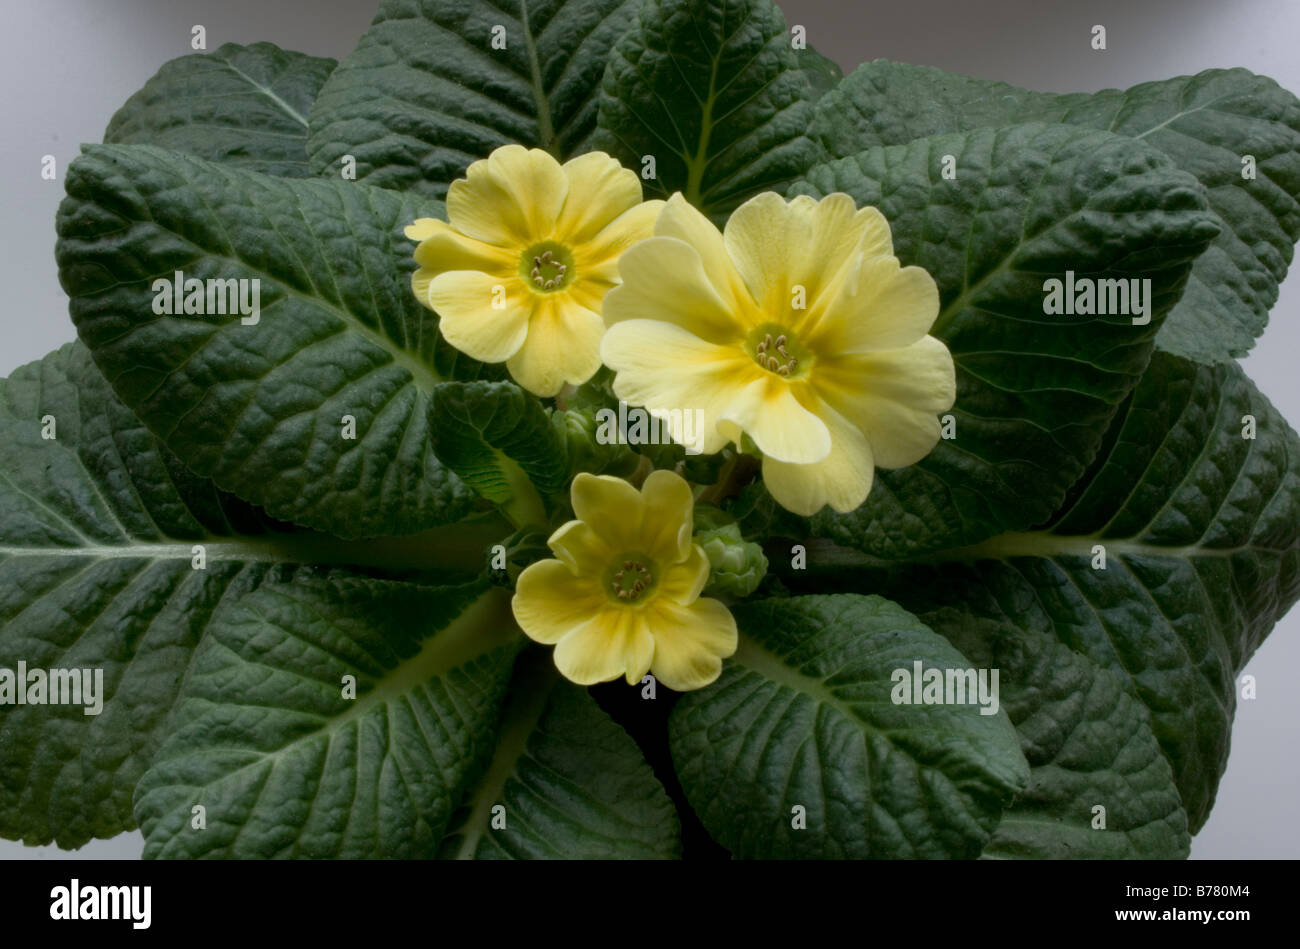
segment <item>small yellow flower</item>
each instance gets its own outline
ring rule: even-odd
[[[950,408],[955,398],[955,367],[944,343],[927,335],[939,312],[938,290],[929,273],[916,266],[902,267],[894,255],[889,225],[876,208],[857,209],[848,194],[833,194],[819,201],[804,196],[788,201],[766,192],[738,207],[722,233],[678,194],[669,200],[657,220],[654,237],[629,250],[619,262],[623,284],[606,297],[603,314],[609,327],[600,348],[604,362],[616,371],[615,394],[658,415],[699,410],[703,422],[693,447],[709,454],[747,434],[763,455],[762,476],[773,497],[788,510],[808,517],[827,504],[843,513],[857,508],[869,494],[875,467],[895,468],[913,464],[931,451],[940,436],[938,414]]]
[[[709,562],[699,545],[693,543],[693,497],[689,484],[672,472],[657,469],[648,476],[640,492],[621,479],[581,473],[573,480],[571,498],[577,519],[564,524],[547,541],[558,559],[535,562],[520,574],[512,605],[517,622],[531,639],[556,646],[553,658],[562,675],[585,686],[623,676],[630,685],[639,682],[649,670],[664,685],[679,691],[702,688],[719,677],[722,658],[734,654],[739,639],[734,618],[719,600],[699,597],[709,575]]]
[[[512,377],[527,390],[542,396],[556,395],[566,383],[582,384],[600,367],[599,344],[605,327],[599,315],[604,294],[618,282],[617,262],[622,251],[650,234],[662,201],[643,202],[639,177],[603,152],[590,152],[562,164],[545,151],[508,144],[469,166],[466,178],[452,182],[446,200],[448,222],[422,217],[404,230],[408,238],[418,241],[412,285],[418,299],[439,314],[442,334],[452,346],[483,362],[505,362]]]

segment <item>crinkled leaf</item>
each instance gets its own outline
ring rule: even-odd
[[[902,144],[924,136],[1031,121],[1060,122],[1102,129],[1137,138],[1165,152],[1180,167],[1196,176],[1206,188],[1210,206],[1223,222],[1221,233],[1193,268],[1185,294],[1161,330],[1156,345],[1174,353],[1211,363],[1245,355],[1264,328],[1300,236],[1300,100],[1272,80],[1241,69],[1219,70],[1090,94],[1047,94],[922,67],[879,60],[862,66],[819,102],[815,132],[832,155],[850,155],[870,146]],[[1243,157],[1254,158],[1256,177],[1243,177]]]
[[[308,177],[306,145],[308,117],[319,89],[336,65],[336,60],[283,50],[269,42],[243,46],[228,42],[211,53],[191,54],[169,61],[115,113],[104,135],[104,143],[154,145],[268,174],[289,177]]]
[[[683,696],[671,714],[670,739],[675,766],[690,804],[716,839],[739,857],[883,858],[888,857],[974,857],[984,847],[1010,797],[1028,782],[1028,768],[1005,710],[986,716],[979,705],[895,705],[891,698],[895,669],[967,669],[971,663],[915,617],[880,597],[843,594],[745,602],[733,608],[743,634],[740,649],[714,685]],[[806,828],[795,828],[796,807],[803,807]]]
[[[847,551],[809,550],[809,572],[833,561],[858,564],[822,576],[809,587],[839,589],[845,583],[866,584],[891,596],[961,646],[970,623],[988,621],[1030,632],[1044,632],[1121,679],[1149,711],[1151,727],[1171,765],[1193,834],[1205,823],[1227,759],[1237,675],[1271,628],[1300,596],[1300,439],[1234,363],[1210,367],[1158,353],[1142,382],[1115,421],[1102,453],[1063,507],[1041,531],[1004,534],[974,546],[929,554],[922,563],[892,567]],[[1246,438],[1248,417],[1254,418],[1255,438]],[[1128,751],[1116,745],[1110,753],[1117,759]]]
[[[312,168],[321,175],[339,176],[343,156],[355,157],[357,177],[375,185],[441,198],[470,163],[509,142],[544,148],[564,157],[585,151],[596,120],[595,94],[611,47],[632,20],[634,3],[628,0],[385,0],[354,52],[344,59],[324,86],[311,116],[308,144]]]
[[[1100,667],[1050,635],[997,616],[931,606],[925,612],[932,627],[946,635],[976,666],[1000,669],[1000,699],[1020,737],[1022,749],[1031,767],[1030,783],[1005,812],[982,855],[989,858],[1071,859],[1183,859],[1190,846],[1187,819],[1171,768],[1152,731],[1148,713],[1121,672]]]
[[[506,592],[477,583],[453,587],[433,587],[359,579],[268,584],[222,607],[195,657],[175,711],[173,728],[136,790],[135,812],[146,839],[146,858],[200,857],[413,858],[433,856],[492,739],[514,657],[522,640],[510,616]],[[195,813],[203,814],[205,827],[196,827]]]
[[[483,368],[442,342],[434,315],[417,303],[410,289],[412,243],[401,234],[404,225],[432,209],[414,199],[355,182],[306,181],[269,177],[146,146],[91,146],[71,165],[58,221],[60,275],[79,334],[118,394],[188,467],[280,518],[349,537],[409,533],[462,517],[472,508],[473,493],[435,459],[429,428],[429,393],[444,378],[475,378]],[[260,318],[249,324],[239,315],[157,315],[155,280],[171,281],[178,270],[188,279],[259,282]]]
[[[0,836],[72,848],[132,828],[131,794],[158,744],[194,648],[205,633],[219,604],[271,579],[293,577],[302,564],[343,562],[363,554],[349,545],[274,524],[187,471],[115,396],[81,344],[70,344],[0,381],[0,439],[6,447],[0,462],[0,669],[85,669],[103,672],[102,712],[89,716],[77,705],[0,705]],[[194,568],[195,544],[202,548],[204,567]]]
[[[837,87],[843,78],[843,72],[837,63],[808,45],[796,51],[796,57],[801,70],[811,86],[813,98],[818,99],[827,92]]]
[[[509,503],[514,496],[517,471],[526,475],[543,495],[561,491],[567,476],[568,465],[565,444],[539,400],[510,382],[443,383],[434,389],[432,402],[434,450],[441,462],[487,499],[498,504]]]
[[[654,157],[655,175],[644,182],[648,191],[663,197],[677,191],[706,212],[720,216],[760,191],[783,190],[823,155],[807,134],[813,115],[813,87],[804,70],[811,60],[795,56],[782,12],[769,0],[647,0],[640,7],[637,22],[619,41],[612,52],[599,97],[599,130],[594,143],[646,176],[644,158]]]
[[[1146,367],[1155,333],[1182,288],[1192,262],[1218,231],[1198,183],[1155,149],[1122,136],[1069,126],[1032,124],[925,138],[904,146],[877,148],[815,168],[795,190],[816,195],[845,190],[861,205],[877,205],[891,224],[896,256],[929,271],[938,284],[942,307],[931,333],[947,342],[956,366],[955,438],[942,440],[918,465],[879,474],[865,505],[845,516],[826,510],[813,520],[816,532],[889,558],[974,541],[1004,530],[1027,528],[1048,518],[1093,456],[1112,415]],[[1130,315],[1082,316],[1046,315],[1044,280],[1067,272],[1089,279],[1150,280],[1151,320],[1139,326]],[[944,179],[944,155],[955,158],[956,180]]]
[[[442,856],[451,858],[504,859],[661,859],[679,856],[678,821],[674,807],[631,737],[605,714],[586,691],[558,678],[548,654],[539,650],[522,657],[512,681],[495,753],[476,789],[464,803],[456,830],[444,841]],[[505,823],[493,827],[494,815]]]

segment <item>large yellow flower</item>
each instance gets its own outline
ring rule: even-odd
[[[535,562],[520,574],[512,604],[515,617],[527,636],[541,643],[555,644],[554,661],[564,676],[584,686],[624,676],[629,684],[639,682],[648,670],[670,688],[681,691],[702,688],[720,675],[722,658],[734,654],[738,641],[735,620],[720,600],[699,597],[710,573],[709,561],[699,545],[693,543],[693,497],[689,484],[672,472],[657,469],[648,476],[640,492],[621,479],[581,473],[573,480],[571,498],[577,519],[564,524],[547,541],[558,559]]]
[[[819,201],[805,196],[788,201],[766,192],[738,207],[721,233],[678,194],[669,200],[657,220],[654,237],[633,247],[620,259],[622,285],[606,296],[603,313],[609,327],[601,346],[603,361],[616,371],[615,394],[662,417],[698,409],[703,421],[693,447],[711,453],[747,434],[763,455],[763,479],[775,499],[788,510],[809,516],[828,504],[841,513],[857,508],[869,493],[875,467],[895,468],[913,464],[932,450],[940,435],[939,413],[951,407],[955,396],[954,366],[945,344],[927,335],[938,313],[939,297],[933,278],[922,268],[899,266],[887,221],[875,208],[857,209],[848,194],[833,194]]]
[[[599,346],[604,327],[600,314],[603,295],[618,282],[617,261],[624,249],[650,235],[661,201],[643,202],[639,177],[603,152],[590,152],[562,164],[545,151],[508,144],[469,166],[466,178],[452,182],[446,200],[448,222],[423,217],[405,229],[406,236],[420,242],[414,254],[419,266],[411,281],[417,298],[439,314],[442,335],[456,348],[484,362],[505,362],[514,379],[536,395],[553,396],[567,383],[582,384],[600,367]]]

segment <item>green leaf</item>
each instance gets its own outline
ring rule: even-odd
[[[508,593],[481,583],[450,587],[423,587],[372,580],[301,581],[264,586],[223,606],[200,647],[181,692],[171,732],[135,791],[136,815],[146,839],[146,858],[201,857],[414,858],[434,855],[456,807],[491,744],[514,657],[523,641],[509,614]],[[205,827],[195,827],[195,807],[202,807]],[[348,675],[354,678],[355,698],[347,695]]]
[[[644,0],[636,23],[619,41],[612,52],[599,97],[599,131],[594,142],[631,168],[642,169],[645,156],[655,157],[655,176],[645,182],[648,192],[665,197],[677,191],[708,214],[723,215],[759,191],[783,190],[823,155],[807,134],[813,115],[813,88],[803,68],[811,61],[795,56],[782,12],[768,0]]]
[[[192,54],[170,60],[117,111],[105,131],[104,143],[154,145],[259,172],[286,177],[308,177],[306,148],[308,117],[319,89],[336,65],[336,61],[284,50],[264,41],[247,46],[226,43],[210,54]]]
[[[1149,715],[1120,674],[1098,666],[1048,635],[1006,626],[986,661],[973,643],[974,661],[1000,667],[1004,702],[1031,767],[1030,785],[1008,808],[982,855],[986,857],[1044,859],[1183,859],[1191,848],[1186,818],[1171,769],[1151,729]],[[975,626],[947,627],[961,645],[972,643]]]
[[[862,66],[819,102],[814,132],[832,155],[850,155],[870,146],[902,144],[924,136],[1033,121],[1059,122],[1097,128],[1137,138],[1162,151],[1205,185],[1211,209],[1222,219],[1221,234],[1194,266],[1185,294],[1156,339],[1160,348],[1201,361],[1215,362],[1245,355],[1263,330],[1300,236],[1300,100],[1268,78],[1241,69],[1217,70],[1092,94],[1047,94],[921,67],[879,60]],[[1243,156],[1255,159],[1256,178],[1243,178]]]
[[[827,92],[837,87],[843,78],[843,72],[837,63],[811,47],[806,46],[796,51],[796,58],[803,73],[812,88],[812,96],[815,101]]]
[[[113,394],[81,344],[70,344],[0,382],[0,585],[0,669],[87,669],[102,672],[101,713],[87,716],[82,705],[0,705],[0,837],[76,848],[94,837],[109,837],[134,827],[130,795],[159,743],[191,655],[221,603],[274,579],[286,579],[308,569],[326,576],[342,569],[302,565],[364,563],[417,567],[431,548],[409,550],[353,544],[276,524],[187,471]]]
[[[342,157],[354,156],[357,177],[378,186],[443,198],[451,181],[462,176],[467,166],[503,144],[517,143],[546,149],[563,158],[586,151],[596,118],[595,93],[612,45],[632,21],[634,3],[622,0],[385,0],[354,52],[344,59],[324,86],[311,116],[308,144],[312,168],[320,175],[338,176]]]
[[[679,856],[678,821],[672,804],[632,739],[598,707],[586,690],[559,679],[548,652],[535,649],[520,659],[504,715],[497,749],[477,788],[462,806],[463,819],[444,842],[442,857],[483,859],[665,859]],[[492,827],[493,808],[502,807],[505,827]]]
[[[1013,794],[1027,785],[1028,768],[1005,710],[987,716],[978,704],[893,704],[894,670],[969,669],[969,661],[916,618],[881,597],[843,594],[739,603],[733,610],[743,634],[739,650],[713,686],[682,696],[669,719],[673,759],[690,804],[713,835],[737,857],[885,858],[890,857],[974,857],[980,852]],[[805,808],[806,828],[795,829],[796,806]]]
[[[546,523],[536,492],[546,495],[561,491],[568,473],[567,448],[539,400],[510,382],[472,382],[468,383],[446,383],[434,389],[432,405],[434,450],[438,458],[467,484],[493,503],[506,506],[523,518],[522,523]]]
[[[977,545],[927,555],[922,563],[892,566],[849,551],[809,548],[808,571],[839,564],[807,587],[795,576],[788,581],[807,589],[839,589],[846,583],[865,584],[895,599],[963,647],[966,628],[983,619],[1025,631],[1047,631],[1072,650],[1121,678],[1149,711],[1151,728],[1172,768],[1193,834],[1205,823],[1226,761],[1235,699],[1234,680],[1274,624],[1300,596],[1300,439],[1235,364],[1208,366],[1158,353],[1142,382],[1115,421],[1102,452],[1061,509],[1041,531],[1002,534]],[[1252,418],[1255,438],[1243,437]]]
[[[794,191],[819,195],[845,190],[861,205],[877,206],[891,224],[896,256],[931,272],[939,287],[941,309],[931,333],[947,343],[956,367],[955,431],[916,466],[879,474],[865,505],[845,516],[826,510],[813,520],[816,532],[885,557],[906,557],[917,551],[973,542],[1001,531],[1027,528],[1048,518],[1096,451],[1109,420],[1147,365],[1155,332],[1181,290],[1192,262],[1218,230],[1197,182],[1150,146],[1108,133],[1059,125],[1032,124],[925,138],[904,146],[877,148],[815,168]],[[1091,279],[1150,280],[1150,322],[1136,325],[1130,315],[1073,316],[1045,314],[1045,278],[1065,279],[1066,271]],[[944,179],[944,155],[955,158],[956,180]]]
[[[1122,673],[1101,667],[1048,634],[1021,626],[1002,617],[962,611],[952,614],[934,605],[925,610],[934,629],[945,634],[977,667],[1000,668],[1000,699],[1016,729],[1032,772],[1029,786],[1006,810],[982,856],[993,858],[1183,859],[1191,847],[1186,816],[1171,768],[1153,734],[1149,715]]]
[[[463,517],[472,509],[473,492],[439,464],[433,453],[428,414],[431,391],[445,378],[475,378],[483,367],[452,350],[440,337],[434,315],[417,303],[410,289],[412,243],[402,235],[403,226],[431,209],[411,198],[353,182],[302,181],[264,176],[145,146],[90,146],[71,166],[58,219],[60,275],[79,334],[117,393],[189,468],[279,517],[347,537],[408,533]],[[177,270],[188,280],[242,280],[244,290],[260,289],[260,316],[216,315],[156,315],[157,280],[172,281]]]

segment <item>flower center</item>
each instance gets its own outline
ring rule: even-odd
[[[632,604],[644,599],[655,586],[656,580],[651,559],[641,554],[626,554],[615,560],[607,577],[607,588],[611,597],[621,603]]]
[[[805,375],[812,362],[812,355],[787,328],[773,323],[766,323],[753,330],[749,335],[745,348],[758,366],[784,378],[793,378]]]
[[[520,274],[530,285],[535,292],[547,293],[561,290],[572,282],[575,275],[574,261],[571,251],[557,242],[548,240],[531,246],[521,255]]]

